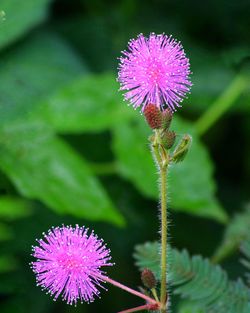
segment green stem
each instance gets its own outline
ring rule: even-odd
[[[155,130],[155,138],[153,143],[152,144],[152,148],[153,156],[157,164],[157,165],[159,168],[160,169],[162,161],[162,159],[161,155],[159,151],[159,142],[158,142],[160,134],[158,130]]]
[[[162,308],[161,311],[162,313],[166,312],[167,289],[167,235],[167,190],[166,186],[167,178],[167,165],[163,166],[161,166],[160,171],[160,176],[161,182],[160,180],[161,188],[161,287],[160,300]]]
[[[228,87],[222,94],[211,106],[198,120],[195,125],[197,133],[201,136],[228,110],[241,94],[245,88],[247,84],[246,80],[243,75],[238,75],[231,83]]]
[[[160,302],[155,288],[152,288],[151,291],[155,299],[158,303]]]
[[[161,279],[160,302],[161,306],[160,311],[162,313],[166,313],[167,291],[167,171],[169,162],[169,158],[168,151],[162,146],[161,141],[161,136],[160,132],[156,130],[154,140],[152,144],[152,151],[160,173],[160,195],[161,217]]]

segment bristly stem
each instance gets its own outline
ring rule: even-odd
[[[155,131],[155,139],[152,145],[152,149],[153,155],[159,169],[160,175],[160,196],[161,218],[161,288],[160,293],[161,313],[166,313],[167,291],[167,171],[168,167],[169,159],[168,151],[161,145],[160,139],[160,135],[159,131]]]
[[[160,301],[164,309],[162,309],[162,313],[166,311],[165,307],[167,298],[167,190],[166,186],[167,178],[167,166],[165,165],[160,168],[160,176],[161,182],[160,180],[161,188],[161,288]]]

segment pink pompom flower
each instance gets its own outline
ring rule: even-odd
[[[172,111],[176,111],[176,107],[179,107],[183,99],[190,90],[192,84],[190,81],[190,67],[189,60],[186,56],[181,43],[177,41],[170,36],[163,34],[158,35],[151,33],[148,39],[141,34],[135,39],[130,40],[128,44],[128,51],[122,51],[123,55],[120,59],[118,77],[121,86],[120,90],[125,90],[124,98],[130,102],[134,108],[140,107],[143,113],[145,106],[149,103],[154,104],[162,110],[167,107]]]
[[[92,302],[95,296],[99,295],[98,287],[102,287],[101,284],[106,278],[105,273],[100,269],[104,266],[112,266],[110,252],[106,247],[101,239],[100,239],[92,232],[88,235],[88,229],[76,225],[75,227],[65,226],[53,228],[45,234],[43,239],[38,240],[38,246],[33,247],[33,255],[37,260],[31,263],[32,269],[36,275],[37,285],[42,286],[56,300],[61,293],[63,299],[69,304],[76,304],[78,300],[88,302]]]

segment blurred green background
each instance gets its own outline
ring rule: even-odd
[[[250,93],[249,80],[250,44],[250,4],[249,0],[171,1],[157,0],[153,1],[49,0],[0,0],[0,85],[0,313],[92,312],[116,312],[142,302],[111,286],[91,305],[68,306],[60,300],[56,302],[35,286],[35,278],[29,267],[31,244],[52,226],[77,223],[88,226],[108,243],[116,266],[107,270],[111,277],[135,288],[140,285],[140,276],[135,267],[132,255],[135,244],[158,239],[157,176],[149,151],[147,138],[150,132],[142,116],[124,103],[116,82],[117,58],[126,47],[127,41],[142,32],[147,35],[151,32],[171,34],[182,42],[191,64],[193,85],[192,92],[176,115],[173,127],[180,135],[189,131],[193,136],[193,146],[184,163],[172,168],[169,176],[170,192],[171,244],[176,247],[188,249],[191,254],[199,254],[221,261],[233,279],[243,271],[236,261],[238,243],[249,232],[250,180]],[[236,225],[226,238],[222,240],[227,225]],[[173,298],[173,312],[178,312],[179,298]],[[241,214],[241,222],[235,222],[234,214]]]

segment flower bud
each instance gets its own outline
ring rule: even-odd
[[[155,276],[152,271],[148,269],[144,269],[141,274],[141,279],[145,287],[149,288],[150,289],[155,288],[156,284],[156,280]]]
[[[167,149],[170,149],[174,144],[176,137],[176,133],[173,131],[167,131],[165,132],[164,132],[161,139],[162,139],[163,146]]]
[[[162,113],[158,107],[154,104],[148,103],[150,104],[147,104],[143,112],[147,122],[149,126],[153,129],[157,129],[161,128],[162,122]]]
[[[177,163],[183,161],[191,145],[192,139],[193,138],[189,135],[187,134],[185,135],[184,135],[178,144],[176,148],[173,153],[172,160],[173,162]]]
[[[161,127],[166,130],[169,129],[173,116],[173,114],[168,108],[163,112],[162,117],[162,123]]]

